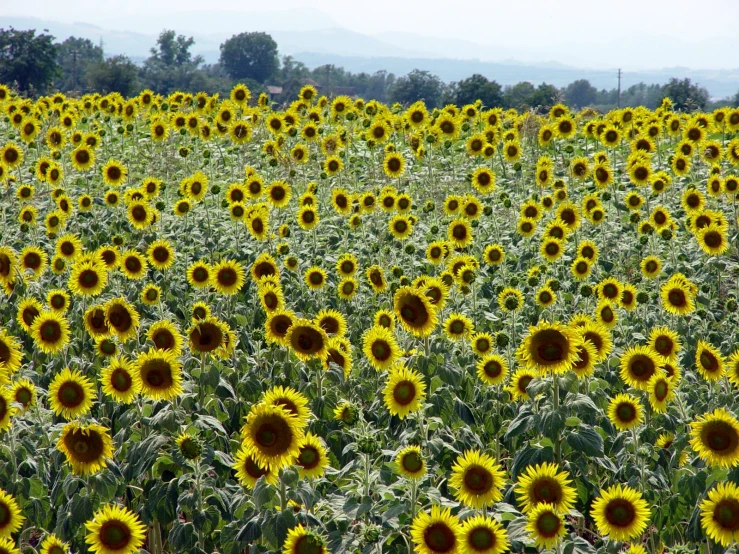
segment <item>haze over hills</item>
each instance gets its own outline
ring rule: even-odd
[[[408,32],[388,32],[370,35],[343,28],[321,10],[305,8],[285,11],[255,12],[220,11],[180,12],[161,17],[92,17],[89,22],[68,22],[35,18],[0,15],[0,27],[46,29],[60,41],[70,36],[88,38],[97,44],[102,38],[106,55],[125,54],[138,63],[144,61],[163,27],[195,38],[193,53],[202,55],[207,63],[215,63],[219,56],[219,45],[235,33],[260,30],[270,33],[277,43],[281,55],[291,55],[311,68],[330,63],[354,72],[365,71],[370,73],[381,70],[403,75],[414,69],[428,70],[446,81],[457,81],[478,72],[505,85],[525,81],[549,83],[559,87],[581,78],[588,79],[595,87],[610,89],[616,86],[616,67],[624,68],[622,88],[638,83],[665,83],[672,77],[689,78],[709,90],[712,97],[721,98],[735,94],[739,88],[739,62],[734,55],[739,49],[739,37],[717,37],[707,41],[692,42],[668,37],[633,35],[627,40],[609,40],[557,43],[549,49],[512,47],[451,38],[430,37]],[[657,41],[660,46],[660,58],[670,67],[648,68],[639,63],[627,66],[622,60],[639,60],[641,52],[653,47]],[[708,49],[713,55],[708,58],[704,54]]]

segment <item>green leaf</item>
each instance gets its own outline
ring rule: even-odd
[[[600,457],[604,456],[603,445],[603,439],[592,427],[582,424],[578,427],[578,431],[570,433],[567,438],[568,444],[577,452],[581,452],[589,456]]]

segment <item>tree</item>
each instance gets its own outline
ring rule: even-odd
[[[89,39],[70,37],[58,45],[57,60],[61,70],[61,74],[55,85],[58,89],[63,91],[80,90],[87,85],[87,72],[90,65],[102,62],[104,58],[102,48],[94,44]]]
[[[506,108],[514,108],[518,110],[531,105],[531,99],[535,93],[536,89],[533,84],[527,81],[524,81],[512,86],[507,86],[504,91],[504,103]]]
[[[697,84],[693,84],[689,78],[681,79],[673,78],[662,88],[662,97],[668,97],[672,100],[675,109],[686,111],[691,111],[704,108],[709,99],[709,94],[707,90],[698,86]]]
[[[262,32],[253,32],[235,35],[220,45],[220,62],[230,77],[237,80],[249,78],[263,83],[278,71],[279,63],[277,45],[270,35]]]
[[[19,90],[23,92],[45,92],[58,73],[59,69],[57,62],[57,47],[54,43],[54,37],[47,34],[41,34],[37,36],[35,30],[18,31],[12,28],[0,30],[0,82],[9,84],[16,83]]]
[[[478,99],[482,101],[483,105],[487,107],[497,107],[503,105],[502,87],[495,81],[491,81],[479,74],[475,74],[470,77],[461,81],[456,84],[456,91],[455,100],[457,105],[461,106],[474,103]]]
[[[537,87],[535,92],[529,99],[529,105],[534,108],[540,107],[544,109],[548,109],[556,103],[562,100],[562,94],[555,86],[543,83]]]
[[[595,102],[598,92],[596,88],[592,86],[588,80],[584,79],[580,79],[569,84],[564,91],[564,99],[569,106],[576,108],[580,108],[591,105]]]
[[[193,56],[190,49],[194,43],[194,38],[178,35],[172,30],[163,30],[158,37],[156,46],[150,49],[151,55],[144,63],[141,73],[141,77],[144,86],[160,94],[167,94],[175,90],[192,91],[203,90],[203,83],[208,82],[208,77],[202,73],[199,66],[204,62],[201,56]]]
[[[390,100],[393,102],[398,102],[405,105],[409,105],[419,100],[424,100],[428,107],[438,107],[441,98],[443,86],[442,81],[436,76],[427,71],[413,70],[406,76],[398,78],[390,91]]]
[[[104,94],[112,92],[118,92],[124,96],[130,96],[137,90],[138,70],[135,64],[127,57],[122,55],[118,55],[96,64],[91,65],[88,71],[88,82],[91,89],[98,91]]]

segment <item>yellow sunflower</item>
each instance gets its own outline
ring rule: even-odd
[[[111,332],[123,343],[136,337],[138,333],[138,329],[140,321],[139,314],[133,306],[121,296],[110,300],[104,305],[106,323]]]
[[[430,335],[437,322],[437,318],[436,309],[429,298],[408,286],[403,286],[398,289],[394,296],[394,312],[399,322],[404,329],[415,336],[420,337],[425,337]]]
[[[545,503],[539,503],[528,514],[528,518],[526,529],[532,537],[537,547],[545,549],[555,549],[559,544],[566,533],[565,522],[561,514],[551,504]]]
[[[45,353],[50,354],[54,354],[60,351],[68,344],[70,336],[69,324],[64,316],[50,311],[43,311],[34,319],[30,332],[36,346]]]
[[[276,472],[280,469],[289,466],[299,454],[301,442],[304,437],[304,426],[295,415],[282,405],[267,404],[263,402],[252,406],[241,432],[243,443],[258,465]]]
[[[288,533],[283,547],[282,554],[327,554],[328,552],[323,539],[319,534],[312,530],[306,529],[302,524],[298,524],[297,526],[291,529]]]
[[[419,554],[461,554],[462,543],[461,536],[461,526],[457,517],[452,515],[450,508],[442,508],[437,505],[432,505],[430,513],[423,511],[416,515],[411,526],[411,537],[415,545],[415,551]]]
[[[279,480],[279,471],[270,469],[259,464],[246,447],[242,446],[236,454],[233,467],[236,471],[236,476],[241,485],[250,489],[254,488],[258,480],[263,477],[266,483],[272,485],[276,485]]]
[[[540,504],[549,504],[552,508],[561,513],[567,513],[573,508],[577,498],[576,490],[572,487],[569,475],[566,471],[560,471],[558,464],[546,462],[535,466],[528,466],[524,472],[519,476],[515,489],[516,495],[523,512],[527,513]]]
[[[697,368],[702,377],[708,381],[715,381],[721,378],[725,372],[725,363],[720,351],[706,341],[699,340],[697,346],[695,359]]]
[[[691,437],[690,444],[693,449],[708,465],[728,468],[735,467],[739,462],[739,422],[726,408],[718,408],[711,413],[707,413],[700,416],[691,425],[690,433]]]
[[[242,288],[245,281],[245,271],[241,264],[235,261],[229,260],[222,260],[212,268],[211,275],[211,285],[218,292],[224,295],[234,295]]]
[[[491,517],[483,515],[475,515],[465,520],[459,532],[459,538],[461,545],[463,554],[501,554],[509,549],[509,542],[507,532],[499,522]]]
[[[412,445],[404,448],[397,454],[395,461],[398,472],[403,476],[410,479],[420,479],[424,477],[426,473],[426,464],[423,455],[419,446]]]
[[[75,419],[89,412],[93,404],[96,394],[94,383],[78,370],[71,370],[67,367],[53,377],[48,390],[48,397],[51,409],[55,414],[69,420]]]
[[[620,375],[622,380],[629,386],[642,390],[647,390],[649,380],[657,373],[661,370],[660,358],[657,353],[647,346],[636,346],[627,349],[621,357],[620,364]]]
[[[325,470],[330,464],[325,447],[317,436],[309,432],[304,437],[300,442],[299,453],[296,457],[295,462],[300,478],[314,479],[323,476]]]
[[[599,532],[604,537],[621,542],[631,540],[640,536],[646,528],[651,516],[651,512],[647,503],[642,497],[641,493],[630,487],[617,484],[601,491],[600,495],[592,504],[590,515],[594,519]]]
[[[391,329],[380,326],[374,326],[365,333],[363,339],[363,352],[372,366],[379,371],[384,371],[390,367],[396,362],[400,355],[400,349],[393,333]]]
[[[153,400],[171,400],[180,395],[183,391],[181,383],[182,379],[182,372],[181,365],[174,353],[168,350],[154,350],[139,354],[134,363],[133,371],[140,383],[142,395]]]
[[[403,419],[412,413],[422,409],[426,394],[426,385],[421,374],[414,370],[407,367],[402,363],[396,363],[390,370],[383,392],[384,402],[390,414]]]
[[[113,459],[113,443],[107,428],[97,424],[82,425],[77,422],[71,422],[66,424],[56,445],[58,450],[64,454],[75,475],[92,475],[107,467],[106,459]]]
[[[123,356],[111,360],[110,364],[101,370],[100,380],[103,393],[117,402],[123,404],[129,404],[133,402],[136,396],[141,391],[141,384],[140,377],[127,357]]]
[[[699,507],[702,527],[707,536],[724,547],[730,546],[739,542],[739,487],[731,482],[722,482],[708,492],[707,498],[702,501]]]
[[[474,508],[484,508],[497,502],[502,499],[502,490],[505,484],[506,476],[500,465],[490,456],[476,450],[469,450],[458,457],[452,469],[452,473],[449,479],[449,485],[456,490],[455,497],[464,505]]]
[[[86,541],[89,546],[89,550],[97,554],[134,554],[145,544],[146,526],[142,523],[137,515],[128,508],[110,504],[104,506],[95,513],[92,520],[84,524],[87,530]]]
[[[551,373],[557,374],[565,372],[572,368],[579,358],[579,346],[583,339],[579,333],[572,329],[559,323],[550,323],[542,320],[538,325],[529,328],[529,332],[522,342],[517,350],[516,355],[521,364],[542,374]]]

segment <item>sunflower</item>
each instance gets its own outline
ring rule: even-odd
[[[579,358],[578,348],[583,339],[580,334],[570,328],[559,323],[550,323],[542,320],[538,325],[529,328],[529,332],[517,350],[516,355],[520,363],[532,370],[537,371],[542,374],[551,373],[563,373],[572,368],[575,363]]]
[[[13,142],[7,142],[0,150],[0,166],[8,170],[14,169],[22,164],[24,158],[22,149],[18,145]]]
[[[124,356],[117,358],[113,358],[108,366],[102,368],[100,378],[103,393],[117,402],[121,404],[131,404],[141,389],[141,384],[139,375],[135,372],[132,363]]]
[[[559,259],[564,253],[564,243],[557,239],[551,237],[542,241],[539,251],[540,255],[549,263],[553,263]]]
[[[651,516],[649,506],[640,493],[630,487],[618,484],[601,491],[601,495],[593,502],[590,513],[601,535],[615,541],[627,541],[639,537],[645,530]]]
[[[68,283],[68,287],[71,292],[77,296],[92,297],[100,295],[108,284],[108,274],[103,264],[95,260],[85,261],[80,260],[73,264]]]
[[[45,353],[50,354],[54,354],[60,351],[68,344],[70,336],[70,331],[68,323],[64,316],[55,312],[45,311],[39,314],[33,321],[31,326],[30,333],[34,340],[36,346]]]
[[[597,350],[591,342],[587,340],[583,340],[578,349],[578,361],[573,365],[572,370],[579,379],[590,376],[594,371],[598,358]]]
[[[476,373],[481,380],[488,385],[498,385],[503,383],[508,375],[509,369],[508,364],[504,357],[496,354],[487,354],[480,359],[476,365]]]
[[[626,350],[622,356],[620,362],[620,375],[622,380],[629,386],[642,390],[647,390],[648,383],[652,376],[660,372],[661,367],[659,355],[648,346],[635,346]]]
[[[416,546],[414,551],[420,554],[461,554],[462,543],[461,526],[457,517],[452,515],[450,508],[442,508],[437,505],[432,505],[430,514],[425,511],[420,512],[413,520],[411,527],[411,537]]]
[[[729,246],[729,241],[726,235],[726,231],[720,227],[709,226],[698,230],[696,237],[698,243],[702,251],[710,256],[716,256],[725,253]]]
[[[375,314],[373,319],[374,325],[385,328],[391,331],[393,331],[395,327],[395,314],[391,310],[385,309],[379,309]]]
[[[287,312],[282,310],[278,310],[269,315],[265,323],[265,340],[269,343],[277,343],[284,346],[288,346],[287,338],[289,330],[295,319],[291,312]]]
[[[190,265],[187,271],[187,279],[191,286],[198,288],[202,288],[209,287],[212,282],[212,278],[213,270],[207,262],[201,261],[196,261]]]
[[[17,372],[21,367],[23,359],[23,352],[20,341],[15,337],[11,335],[4,329],[0,328],[0,381],[2,374],[11,375]]]
[[[71,161],[74,168],[78,171],[86,171],[92,168],[95,163],[95,157],[94,150],[85,145],[80,146],[71,153]]]
[[[223,260],[212,268],[211,279],[211,285],[220,293],[226,295],[234,295],[242,288],[245,280],[245,272],[242,266],[238,262],[230,260]]]
[[[708,537],[725,547],[730,546],[739,542],[739,488],[733,482],[722,482],[708,492],[707,498],[702,501],[699,507],[702,527]]]
[[[111,333],[111,331],[105,316],[105,306],[92,306],[86,310],[83,319],[84,325],[91,337],[97,340],[108,337]]]
[[[5,284],[12,283],[15,278],[15,271],[17,267],[17,257],[13,249],[4,246],[0,246],[0,284]]]
[[[505,484],[505,474],[500,465],[490,456],[475,450],[469,450],[458,457],[452,469],[452,474],[449,480],[449,485],[456,490],[455,497],[465,505],[474,508],[484,508],[501,500],[502,496],[501,490]]]
[[[383,390],[384,402],[391,415],[404,419],[411,413],[422,409],[426,394],[426,385],[421,374],[413,369],[409,369],[403,363],[396,363],[389,371],[387,382]]]
[[[140,319],[138,313],[135,308],[122,297],[118,297],[110,300],[105,304],[105,318],[107,325],[112,333],[123,343],[137,336]]]
[[[99,554],[134,554],[143,546],[145,541],[146,527],[135,513],[125,507],[110,505],[104,506],[95,513],[92,520],[87,522],[85,526],[88,532],[86,539],[90,551]]]
[[[57,415],[69,420],[75,419],[89,412],[92,407],[96,391],[93,383],[78,370],[72,370],[65,368],[53,378],[49,386],[48,395],[51,409]]]
[[[16,415],[17,409],[12,404],[14,401],[9,391],[4,387],[0,387],[0,432],[11,427],[11,418]]]
[[[451,222],[448,227],[448,241],[457,248],[465,248],[471,244],[473,240],[472,228],[469,221],[464,218],[458,218]]]
[[[28,379],[16,379],[10,388],[10,399],[6,400],[6,404],[13,402],[19,403],[23,412],[36,405],[37,394],[35,385]],[[0,374],[0,382],[2,379],[2,374]],[[7,411],[7,405],[5,410]]]
[[[396,215],[388,222],[388,227],[389,231],[394,238],[398,240],[405,240],[413,233],[413,224],[410,217],[405,215]]]
[[[305,282],[308,287],[313,290],[318,290],[322,288],[326,283],[327,275],[326,271],[321,268],[316,266],[312,266],[305,272],[304,279]]]
[[[567,471],[560,471],[558,464],[546,462],[535,466],[528,466],[518,479],[515,490],[518,501],[524,513],[528,513],[538,505],[543,503],[551,505],[552,508],[561,513],[568,513],[577,500],[576,491],[571,485],[571,481]]]
[[[290,530],[287,535],[282,552],[282,554],[327,554],[328,551],[325,545],[324,539],[314,531],[305,528],[302,524],[299,524]]]
[[[671,279],[661,286],[660,294],[663,306],[665,310],[674,315],[686,315],[694,311],[695,307],[692,295],[686,283],[678,280]]]
[[[225,353],[224,349],[226,346],[230,329],[226,323],[219,319],[213,316],[205,316],[207,317],[195,321],[188,331],[189,343],[190,349],[192,353],[203,355],[207,353],[212,353],[221,358]]]
[[[556,295],[552,289],[547,286],[542,286],[536,293],[535,298],[536,302],[540,307],[545,308],[552,305],[556,300]]]
[[[358,286],[357,280],[352,277],[347,277],[342,280],[337,286],[338,295],[340,299],[345,300],[349,300],[353,298],[356,294]]]
[[[158,270],[166,270],[174,264],[175,258],[175,253],[174,249],[169,241],[160,239],[150,244],[147,250],[147,256],[150,264]]]
[[[404,329],[415,336],[420,337],[424,337],[430,335],[437,322],[436,309],[426,295],[422,294],[408,286],[403,286],[398,289],[394,296],[394,312],[399,322]]]
[[[289,329],[286,337],[286,341],[299,359],[303,361],[308,361],[313,357],[321,359],[325,356],[328,341],[328,337],[325,331],[309,320],[305,319],[296,319],[292,324]]]
[[[492,170],[486,167],[479,167],[472,173],[471,180],[472,185],[476,190],[482,194],[490,194],[495,190],[496,182],[495,175]]]
[[[513,373],[508,389],[514,401],[528,399],[530,398],[527,389],[533,379],[537,378],[537,373],[526,368],[520,368]]]
[[[424,477],[427,470],[425,461],[420,447],[413,445],[405,448],[400,451],[395,458],[395,462],[398,472],[403,476],[410,479],[420,479]]]
[[[615,327],[618,321],[618,317],[614,309],[615,308],[609,301],[604,300],[599,302],[594,311],[596,319],[599,323],[608,329]]]
[[[236,471],[236,476],[242,486],[252,489],[260,478],[264,477],[266,484],[275,485],[279,482],[279,475],[278,470],[271,470],[260,465],[252,455],[248,449],[242,446],[236,454],[233,467]]]
[[[44,272],[48,264],[48,255],[42,250],[35,246],[27,246],[21,251],[19,263],[21,272],[22,272],[27,280],[34,280],[39,278]]]
[[[620,431],[628,430],[639,425],[642,421],[643,415],[643,409],[638,399],[632,395],[626,394],[619,394],[610,400],[607,411],[608,416],[612,424]]]
[[[75,475],[92,475],[107,467],[106,459],[113,458],[113,444],[107,428],[96,424],[81,425],[77,422],[70,422],[65,425],[56,446],[58,450],[64,454]]]
[[[470,335],[473,331],[474,326],[472,320],[467,316],[461,313],[454,312],[449,315],[443,324],[445,334],[452,340],[460,340],[465,338]]]
[[[376,370],[381,371],[388,369],[396,362],[400,355],[400,350],[392,330],[381,326],[374,326],[365,333],[363,339],[363,351],[370,363]]]
[[[378,265],[374,265],[367,268],[366,273],[369,283],[375,293],[379,293],[384,292],[387,287],[387,281],[382,267]]]
[[[677,333],[669,328],[663,326],[654,328],[650,331],[648,346],[665,360],[676,360],[677,355],[681,348],[681,344]]]
[[[493,337],[488,333],[482,332],[478,332],[470,335],[470,344],[474,352],[479,356],[484,356],[490,353],[493,345]]]
[[[120,269],[129,280],[140,280],[145,276],[147,269],[147,262],[144,256],[134,250],[129,250],[121,254],[121,260]]]
[[[181,364],[173,352],[160,350],[153,350],[139,355],[133,364],[133,371],[141,384],[141,392],[144,396],[153,400],[171,400],[180,395],[183,391],[181,384],[182,376]]]
[[[40,554],[69,554],[70,550],[68,544],[63,542],[55,534],[49,534],[44,539],[40,545]]]
[[[262,307],[266,313],[282,310],[284,307],[284,296],[281,288],[271,283],[266,283],[258,288],[258,293]]]
[[[690,444],[693,449],[709,466],[716,467],[732,468],[739,464],[739,422],[726,408],[718,408],[711,413],[707,413],[700,416],[691,425],[690,433],[691,437]]]
[[[21,529],[25,519],[14,497],[9,494],[0,488],[0,539],[10,538],[12,534]]]
[[[19,302],[17,311],[16,320],[24,331],[31,334],[31,329],[33,324],[43,309],[42,305],[36,298],[30,297],[26,297]]]
[[[539,503],[528,514],[528,518],[526,529],[532,537],[537,547],[545,549],[555,549],[566,534],[565,522],[561,514],[555,509],[553,505],[546,503]]]
[[[299,453],[296,457],[295,462],[300,478],[306,478],[311,479],[323,476],[325,469],[330,464],[325,447],[318,437],[309,432],[304,437],[300,442]]]
[[[276,472],[280,469],[291,464],[300,452],[300,446],[304,436],[304,424],[284,406],[268,404],[263,402],[252,406],[241,432],[243,444],[259,466],[264,467]]]

